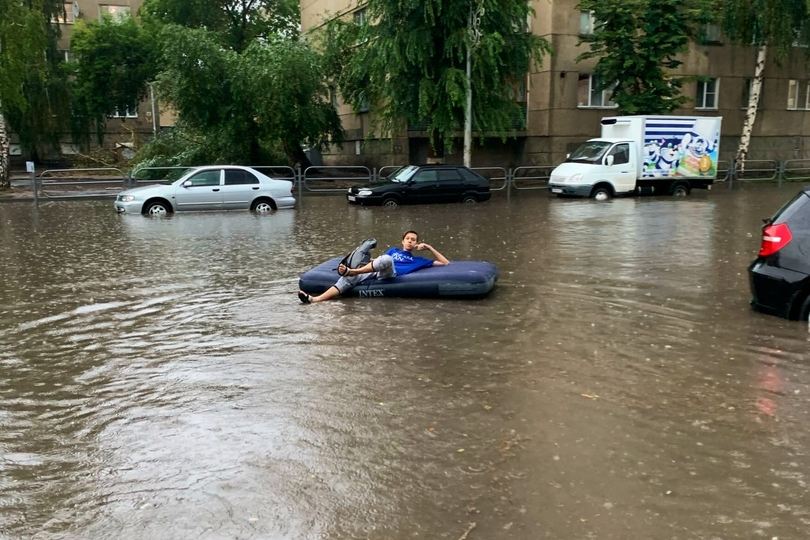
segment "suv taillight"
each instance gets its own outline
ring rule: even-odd
[[[792,239],[791,233],[786,223],[774,224],[763,227],[761,247],[758,256],[763,257],[773,255],[787,245]]]

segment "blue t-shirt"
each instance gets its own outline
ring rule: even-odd
[[[391,256],[394,262],[394,268],[397,275],[401,276],[433,265],[434,261],[423,257],[415,256],[408,252],[392,246],[385,254]]]

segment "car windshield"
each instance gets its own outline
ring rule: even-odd
[[[399,169],[387,177],[388,182],[404,183],[408,181],[415,173],[419,167],[415,166],[406,166]]]
[[[566,162],[588,163],[593,164],[601,163],[601,159],[605,152],[611,145],[611,143],[604,141],[588,141],[582,145],[566,159]]]

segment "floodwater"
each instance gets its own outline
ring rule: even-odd
[[[46,539],[526,539],[805,539],[809,528],[810,363],[808,325],[751,312],[746,267],[758,250],[760,226],[799,186],[723,186],[682,199],[557,200],[540,191],[497,196],[487,204],[387,208],[350,208],[342,197],[303,197],[297,209],[260,216],[243,213],[204,213],[155,218],[116,215],[109,200],[0,204],[0,538]],[[302,306],[295,295],[299,274],[374,235],[383,249],[412,227],[450,259],[485,259],[500,266],[500,281],[488,299],[469,301],[351,299]]]

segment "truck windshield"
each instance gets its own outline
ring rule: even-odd
[[[611,145],[611,143],[606,141],[589,141],[583,144],[566,159],[566,162],[589,163],[594,164],[601,163],[602,156]]]

